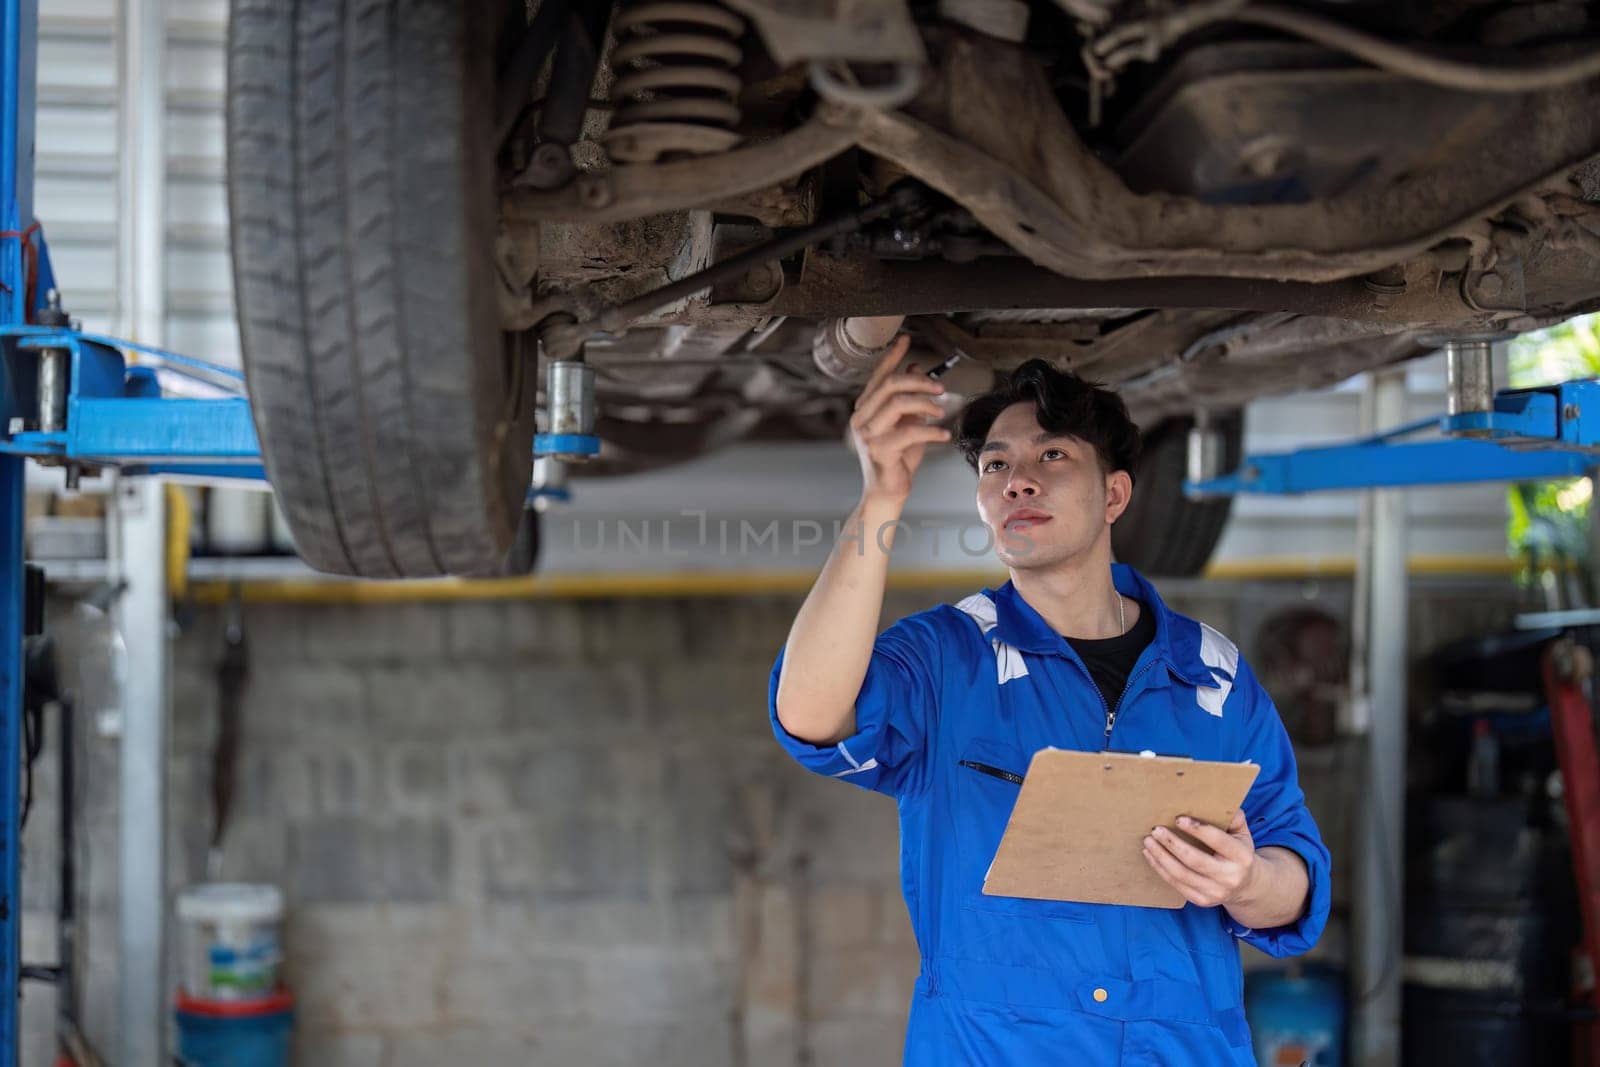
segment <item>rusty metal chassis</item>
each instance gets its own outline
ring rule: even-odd
[[[1575,311],[1564,293],[1543,303],[1532,259],[1600,255],[1600,205],[1582,199],[1566,175],[1600,153],[1600,83],[1525,95],[1506,121],[1484,127],[1480,146],[1463,146],[1462,165],[1410,175],[1377,196],[1367,191],[1303,204],[1219,205],[1179,196],[1132,192],[1084,143],[1059,107],[1037,59],[1025,50],[981,37],[950,35],[941,42],[929,88],[904,111],[881,112],[822,104],[808,121],[791,130],[713,158],[598,169],[555,191],[512,190],[502,198],[502,213],[512,233],[546,219],[598,223],[726,204],[735,197],[753,202],[854,146],[881,157],[961,204],[1023,257],[966,264],[849,262],[813,255],[768,304],[720,308],[716,317],[944,312],[981,307],[1186,307],[1295,312],[1393,324],[1460,324],[1463,328],[1521,330]],[[528,327],[553,305],[533,298],[532,288],[507,326]],[[1380,285],[1360,280],[1385,270]]]

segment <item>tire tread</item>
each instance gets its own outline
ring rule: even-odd
[[[485,570],[503,558],[515,534],[531,460],[531,389],[512,426],[502,426],[507,386],[492,290],[493,185],[486,143],[474,111],[491,93],[474,5],[460,0],[233,0],[229,37],[228,178],[237,301],[246,374],[266,466],[302,555],[319,570],[373,577],[412,577]]]
[[[1177,418],[1164,420],[1146,432],[1137,471],[1133,503],[1113,527],[1113,551],[1117,559],[1153,576],[1188,577],[1200,574],[1209,561],[1225,529],[1231,510],[1232,498],[1191,500],[1182,493],[1187,464],[1187,438],[1191,420]],[[1224,460],[1230,469],[1240,461],[1243,420],[1237,413],[1219,418],[1225,442]]]

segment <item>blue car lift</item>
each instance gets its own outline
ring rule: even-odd
[[[240,373],[144,348],[160,366],[132,365],[121,350],[141,347],[78,332],[46,297],[55,284],[33,206],[34,134],[38,0],[0,0],[0,575],[0,866],[0,1067],[17,1065],[20,961],[19,873],[24,645],[28,600],[24,531],[25,465],[29,458],[66,468],[69,486],[81,472],[113,467],[125,474],[165,473],[262,478],[262,467]],[[185,397],[163,395],[162,382],[174,382],[173,375],[187,375]]]
[[[114,468],[122,475],[180,475],[261,480],[265,476],[241,372],[172,353],[77,330],[50,297],[55,283],[33,206],[38,0],[0,0],[0,576],[0,882],[0,1067],[16,1067],[18,1052],[18,987],[21,970],[19,876],[24,645],[29,600],[24,535],[25,464],[29,460],[65,468],[69,489],[82,473]],[[530,502],[567,499],[560,464],[597,455],[601,442],[593,433],[593,370],[580,362],[560,361],[550,366],[548,431],[535,437],[534,453],[553,461],[548,481],[530,492]],[[124,354],[131,351],[148,358],[136,364]],[[177,396],[163,387],[182,384]]]
[[[74,469],[118,468],[124,475],[169,474],[264,479],[250,408],[237,371],[184,358],[152,348],[57,326],[0,326],[0,343],[7,374],[0,386],[0,412],[8,422],[0,437],[0,453],[33,458],[43,463]],[[119,349],[131,349],[163,360],[162,371],[218,388],[230,395],[199,398],[164,395],[157,367],[130,364]],[[58,383],[56,396],[65,403],[58,426],[43,413],[53,399],[45,383]],[[231,389],[194,373],[190,367],[235,383]],[[56,373],[40,374],[50,361],[68,370],[64,380]],[[180,357],[188,367],[174,365]]]
[[[24,531],[24,461],[20,456],[0,455],[0,560],[4,560],[0,604],[0,1066],[15,1067],[18,1054],[17,1010],[20,961],[20,915],[19,880],[23,645],[25,622]],[[27,273],[22,220],[32,221],[32,154],[37,21],[36,9],[22,0],[6,0],[0,8],[0,86],[6,97],[0,109],[0,230],[7,235],[0,244],[0,324],[9,325],[27,321]]]
[[[1185,490],[1193,496],[1226,496],[1244,493],[1284,495],[1324,491],[1577,477],[1600,465],[1600,380],[1579,380],[1544,388],[1504,391],[1495,395],[1488,410],[1459,412],[1417,421],[1360,440],[1281,453],[1248,456],[1236,471],[1186,483]],[[1425,434],[1434,434],[1432,439],[1416,440]]]

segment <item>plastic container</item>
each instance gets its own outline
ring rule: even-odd
[[[189,887],[178,895],[176,910],[182,926],[182,990],[191,997],[203,1001],[243,1001],[270,997],[278,987],[281,958],[280,933],[284,897],[275,886],[237,883],[209,883]]]
[[[202,1000],[179,993],[176,1004],[177,1062],[186,1067],[289,1067],[293,1027],[293,1003],[289,991],[280,989],[267,997],[248,1002],[221,1002]]]
[[[268,494],[258,490],[214,487],[207,493],[206,520],[206,543],[209,554],[224,556],[254,556],[262,554],[270,543],[270,510]]]
[[[1251,1030],[1254,1051],[1259,1067],[1297,1067],[1305,1062],[1314,1067],[1343,1067],[1346,1006],[1342,976],[1331,968],[1307,967],[1302,970],[1253,972],[1245,982],[1245,1007]]]

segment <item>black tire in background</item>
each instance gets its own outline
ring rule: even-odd
[[[232,0],[228,48],[228,179],[235,285],[245,371],[265,464],[302,557],[319,570],[388,579],[497,569],[513,544],[530,476],[535,389],[533,369],[497,325],[492,245],[497,221],[492,129],[496,29],[524,6],[515,0]]]
[[[498,578],[526,577],[534,573],[539,563],[542,544],[542,514],[529,507],[522,514],[511,547],[496,569],[473,577]]]
[[[1221,537],[1231,510],[1232,497],[1192,500],[1182,494],[1187,464],[1187,438],[1193,420],[1173,417],[1158,423],[1144,434],[1131,505],[1111,529],[1114,558],[1146,574],[1181,577],[1198,575],[1208,563]],[[1224,471],[1234,470],[1242,459],[1243,420],[1240,413],[1214,417],[1214,425],[1223,433]]]

